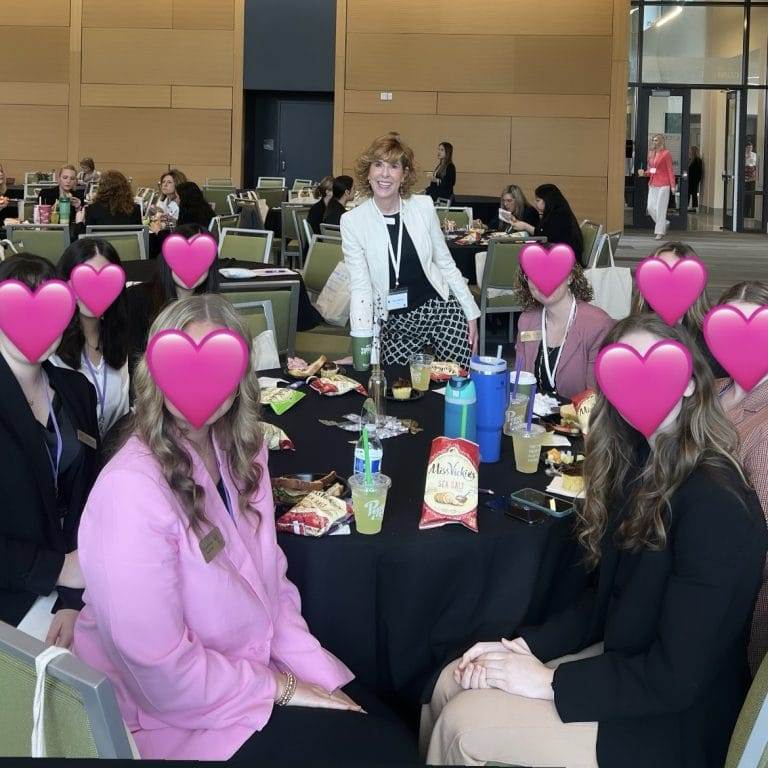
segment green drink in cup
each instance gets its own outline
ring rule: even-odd
[[[530,424],[530,430],[529,431],[524,423],[512,431],[513,444],[516,468],[519,473],[534,474],[538,469],[542,443],[546,433],[545,427],[538,424]]]
[[[420,391],[425,391],[429,390],[431,366],[434,361],[434,356],[426,354],[416,354],[411,357],[410,362],[410,366],[411,380],[413,389]]]
[[[391,484],[391,479],[386,475],[379,473],[370,474],[370,482],[367,482],[365,474],[355,474],[349,478],[349,484],[351,488],[353,512],[357,531],[362,534],[378,534],[381,530],[388,489]]]

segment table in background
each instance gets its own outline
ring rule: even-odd
[[[381,534],[369,536],[353,533],[316,539],[280,533],[279,542],[288,559],[288,575],[301,593],[303,614],[316,638],[350,667],[360,681],[403,711],[414,715],[425,688],[442,666],[474,641],[510,636],[520,624],[541,621],[550,611],[562,608],[584,587],[585,577],[571,533],[571,519],[552,519],[532,528],[482,507],[488,496],[480,496],[479,534],[455,524],[429,530],[418,530],[431,439],[442,432],[443,396],[431,392],[413,403],[387,403],[388,414],[416,419],[425,431],[383,440],[383,472],[392,478]],[[320,395],[306,387],[306,397],[279,418],[267,407],[263,418],[284,428],[295,444],[296,452],[270,452],[269,464],[271,476],[303,472],[324,473],[333,470],[346,478],[351,472],[356,433],[321,425],[317,419],[334,419],[360,411],[364,398],[355,392],[335,398]],[[479,487],[502,493],[526,487],[544,488],[548,481],[544,474],[522,475],[514,470],[511,439],[504,436],[501,462],[481,465]],[[389,381],[399,372],[388,370]]]

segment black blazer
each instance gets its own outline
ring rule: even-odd
[[[65,554],[77,549],[77,531],[82,510],[97,474],[99,450],[85,445],[80,457],[68,471],[74,472],[71,496],[63,528],[60,523],[50,461],[45,445],[39,437],[37,424],[21,389],[4,358],[0,356],[0,497],[0,619],[16,626],[38,597],[49,594],[54,588],[63,564]],[[82,374],[44,362],[43,366],[53,388],[58,394],[75,430],[80,430],[98,442],[99,436],[96,413],[96,397],[94,388]],[[82,608],[81,590],[60,588],[56,608]]]
[[[48,205],[54,205],[59,200],[60,194],[59,186],[42,189],[39,196],[43,204]],[[80,199],[81,203],[83,202],[85,194],[83,190],[78,190],[76,189],[72,191],[72,195]],[[72,219],[74,222],[74,209],[72,215]]]
[[[311,206],[307,216],[307,220],[314,234],[320,234],[320,224],[323,222],[326,209],[326,205],[323,198],[321,198]]]
[[[322,222],[322,223],[326,224],[339,226],[341,216],[346,213],[346,209],[336,198],[332,198],[326,207]]]
[[[431,196],[434,201],[440,198],[452,199],[456,180],[456,170],[455,166],[452,162],[447,165],[444,175],[441,177],[436,177],[430,184],[426,191],[427,194]]]
[[[768,536],[760,504],[754,492],[746,491],[746,509],[729,489],[741,486],[735,470],[720,479],[706,469],[697,469],[672,497],[667,546],[663,550],[632,552],[618,549],[613,538],[621,512],[605,534],[597,589],[586,593],[580,602],[540,627],[521,631],[534,654],[545,662],[604,640],[605,653],[596,657],[562,664],[554,674],[555,705],[563,722],[598,721],[597,757],[601,768],[722,768],[730,737],[749,684],[746,645],[753,607],[761,581]]]
[[[548,245],[561,244],[567,244],[573,249],[577,263],[584,267],[588,265],[583,264],[583,240],[578,223],[573,216],[564,211],[553,211],[549,216],[540,219],[534,226],[534,235],[547,237]]]
[[[107,206],[97,201],[85,207],[85,225],[95,226],[110,225],[142,225],[141,210],[140,205],[133,203],[133,209],[130,214],[119,213],[115,214],[111,213]]]

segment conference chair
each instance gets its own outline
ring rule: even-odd
[[[122,262],[144,260],[148,258],[142,233],[138,231],[132,232],[104,232],[79,235],[79,239],[97,239],[109,242],[116,250]]]
[[[271,300],[249,300],[240,298],[236,299],[227,297],[239,315],[244,321],[254,339],[265,331],[269,330],[275,333],[276,329],[275,322]]]
[[[596,250],[600,245],[601,237],[603,233],[603,225],[587,220],[583,220],[580,225],[583,243],[583,264],[590,264],[593,256]]]
[[[604,267],[610,267],[611,255],[615,258],[621,237],[622,233],[621,230],[610,233],[604,233],[601,237],[600,244],[596,250],[597,256],[596,262],[594,266],[599,268]]]
[[[86,226],[86,234],[90,235],[92,234],[97,236],[102,235],[119,234],[133,232],[141,233],[143,242],[143,252],[145,255],[141,257],[146,259],[149,252],[149,226],[131,224],[133,225],[90,225]]]
[[[207,202],[214,206],[214,210],[218,212],[225,212],[229,210],[228,201],[228,196],[237,192],[232,185],[215,187],[207,185],[203,187],[203,194]]]
[[[312,180],[308,179],[294,179],[292,190],[299,190],[309,188],[311,188],[313,184]]]
[[[296,226],[293,214],[294,210],[301,208],[309,211],[309,206],[291,203],[281,203],[281,233],[280,256],[280,263],[284,265],[290,260],[292,264],[297,256],[301,256],[301,244],[296,230]]]
[[[335,237],[340,237],[340,225],[337,225],[321,223],[320,226],[320,234],[323,235]]]
[[[220,234],[224,228],[237,228],[240,220],[240,214],[238,213],[227,215],[220,215],[212,218],[208,228],[211,235],[218,241],[220,237]]]
[[[216,177],[212,178],[206,178],[205,186],[216,187],[233,187],[234,185],[232,179],[229,177]]]
[[[257,188],[267,187],[276,188],[285,188],[286,184],[285,177],[258,176]]]
[[[732,735],[725,763],[725,768],[768,768],[768,655],[766,655],[757,671],[738,718]]]
[[[44,257],[56,265],[70,243],[70,230],[68,224],[48,224],[44,225],[34,224],[8,224],[6,228],[7,238],[19,253],[26,252]]]
[[[258,186],[255,191],[260,199],[264,200],[269,208],[279,208],[286,195],[286,191],[284,187],[268,186]]]
[[[437,198],[435,201],[435,207],[441,207],[445,208],[449,207],[451,202],[449,198]]]
[[[226,227],[221,230],[219,241],[219,259],[226,259],[230,258],[242,261],[247,261],[259,263],[269,263],[272,241],[274,234],[269,230],[256,230],[230,227]]]
[[[313,234],[307,220],[309,208],[305,206],[294,206],[291,212],[293,219],[294,230],[300,245],[302,260],[308,251]]]
[[[446,229],[447,222],[452,221],[455,229],[469,229],[473,220],[473,213],[472,208],[464,207],[436,207],[436,212],[442,228]]]

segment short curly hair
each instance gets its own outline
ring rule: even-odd
[[[570,274],[571,281],[570,286],[571,292],[576,299],[587,302],[591,302],[594,296],[592,288],[584,273],[583,268],[576,262]],[[533,309],[541,306],[531,293],[525,273],[520,269],[518,273],[518,286],[521,298],[521,303],[523,310]]]
[[[367,149],[356,160],[354,170],[355,187],[362,197],[370,197],[372,193],[368,178],[370,167],[375,161],[382,160],[391,163],[399,162],[405,172],[403,181],[400,188],[400,195],[404,198],[409,198],[417,181],[417,175],[413,150],[398,137],[391,133],[375,139]]]

